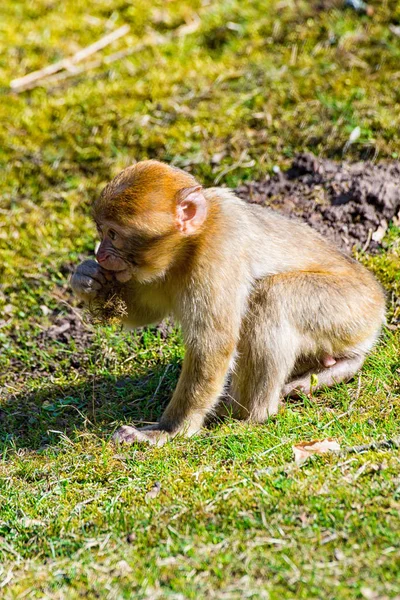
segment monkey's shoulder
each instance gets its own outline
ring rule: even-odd
[[[263,236],[281,241],[286,240],[300,243],[308,239],[312,242],[319,241],[324,245],[328,245],[332,248],[332,243],[328,242],[314,229],[296,217],[287,216],[272,208],[257,204],[249,203],[235,195],[234,191],[228,188],[213,187],[204,191],[211,204],[217,204],[221,210],[222,218],[231,225],[235,222],[240,224],[242,229],[247,226],[249,232],[261,232]]]

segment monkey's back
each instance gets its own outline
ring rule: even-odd
[[[246,246],[250,251],[250,262],[257,278],[292,271],[315,271],[338,273],[353,273],[355,277],[365,277],[379,288],[378,283],[368,270],[355,260],[338,249],[335,245],[309,226],[299,220],[282,215],[270,208],[248,204],[238,198],[229,190],[222,188],[210,188],[207,195],[220,206],[223,218],[226,222],[227,230],[234,236],[240,238],[240,244]]]
[[[234,196],[231,191],[215,188],[208,191],[211,200],[220,206],[222,218],[226,223],[226,231],[229,231],[230,239],[235,238],[233,259],[237,259],[238,247],[242,248],[241,255],[246,256],[251,279],[255,281],[274,279],[278,276],[290,275],[298,278],[299,301],[305,313],[314,299],[318,296],[320,305],[331,304],[330,300],[334,295],[337,305],[335,310],[354,317],[357,322],[375,321],[378,328],[384,319],[385,307],[385,298],[381,287],[375,278],[365,267],[349,256],[342,252],[308,225],[297,220],[286,217],[269,208],[248,204]],[[308,281],[308,297],[301,294],[303,281]],[[285,286],[282,286],[282,302],[285,298]]]

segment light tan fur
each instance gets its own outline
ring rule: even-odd
[[[309,227],[265,208],[246,204],[227,189],[214,188],[198,191],[188,209],[185,190],[200,188],[192,176],[156,161],[144,161],[124,171],[108,185],[95,206],[95,220],[102,226],[103,244],[111,245],[106,233],[111,226],[118,234],[111,251],[113,261],[121,261],[122,291],[129,310],[124,326],[131,328],[156,322],[171,314],[181,323],[186,347],[186,355],[177,388],[158,425],[140,432],[133,427],[124,426],[114,435],[117,441],[160,443],[179,433],[191,435],[200,429],[207,415],[217,407],[229,374],[231,406],[234,415],[260,423],[277,412],[281,395],[310,389],[310,376],[317,371],[320,385],[330,385],[352,378],[377,339],[384,319],[385,303],[381,288],[373,276],[361,265],[339,251]],[[72,288],[86,300],[101,291],[105,269],[93,261],[84,261],[72,279]],[[144,229],[154,235],[148,246],[138,247],[138,264],[131,265],[124,250]],[[189,224],[200,204],[206,215],[189,229],[180,225],[177,204]]]

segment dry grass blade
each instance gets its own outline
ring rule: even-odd
[[[88,306],[91,320],[95,324],[120,324],[122,320],[128,313],[126,304],[120,295],[120,290],[118,286],[112,286],[109,291],[106,297],[100,301],[97,299]]]
[[[125,25],[78,52],[73,56],[33,72],[21,78],[13,80],[10,84],[11,89],[17,93],[29,90],[41,85],[49,87],[67,79],[99,67],[110,64],[139,52],[143,50],[147,47],[154,47],[168,42],[176,38],[181,38],[195,32],[199,27],[201,22],[199,18],[178,28],[169,35],[160,35],[153,32],[137,45],[119,51],[109,55],[87,63],[79,67],[75,65],[124,35],[130,30],[129,25]]]
[[[104,36],[92,44],[82,49],[69,58],[66,58],[19,78],[12,80],[10,84],[11,89],[17,93],[37,86],[41,80],[65,69],[74,72],[74,65],[109,45],[115,41],[128,33],[130,29],[129,25],[124,25],[114,31]]]

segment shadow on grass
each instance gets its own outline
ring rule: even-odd
[[[180,369],[181,361],[177,359],[166,365],[161,365],[144,372],[137,376],[94,376],[78,384],[48,385],[37,391],[12,395],[0,405],[0,453],[8,446],[18,449],[39,450],[51,445],[56,445],[61,432],[73,437],[77,432],[88,431],[104,437],[110,437],[117,425],[124,423],[146,424],[157,421],[170,398],[176,385]]]

